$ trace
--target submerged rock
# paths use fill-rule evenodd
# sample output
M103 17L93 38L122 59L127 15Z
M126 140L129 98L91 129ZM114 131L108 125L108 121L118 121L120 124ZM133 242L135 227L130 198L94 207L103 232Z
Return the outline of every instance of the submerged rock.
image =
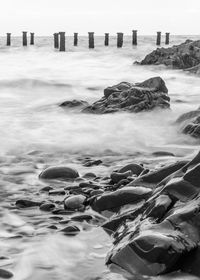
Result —
M60 166L56 166L54 167L49 167L45 169L45 170L40 173L39 178L42 179L61 179L65 180L74 179L78 177L80 177L79 176L78 172L74 169L70 167Z
M163 64L170 67L180 69L187 69L194 73L194 72L198 73L199 69L200 59L200 40L196 41L186 40L185 42L179 45L174 46L167 48L158 48L146 56L140 63L142 65L158 65Z
M65 101L58 106L69 109L73 109L75 108L82 109L87 106L89 105L88 102L80 100L72 100L68 101Z
M151 197L147 198L127 212L111 217L102 227L107 231L112 232L112 236L114 240L113 247L110 251L107 258L106 263L109 267L115 266L127 271L133 275L142 275L155 276L179 270L198 276L200 276L199 269L194 268L195 260L199 260L200 224L200 152L193 160L182 166L178 164L180 168L165 179L160 182L153 192Z
M182 115L177 119L175 123L180 126L180 129L182 133L187 134L195 138L200 138L200 108L196 109L198 110L191 111Z
M9 279L13 277L14 276L13 273L9 271L4 269L0 269L0 278L7 279Z
M16 206L21 208L25 208L39 206L43 203L42 202L34 201L26 199L20 199L16 201Z
M104 97L82 110L82 112L99 114L110 113L121 111L138 112L151 110L155 108L170 108L170 99L168 95L168 90L166 86L164 81L159 77L155 77L145 81L141 83L132 84L127 82L123 82L114 86L106 88L104 91Z

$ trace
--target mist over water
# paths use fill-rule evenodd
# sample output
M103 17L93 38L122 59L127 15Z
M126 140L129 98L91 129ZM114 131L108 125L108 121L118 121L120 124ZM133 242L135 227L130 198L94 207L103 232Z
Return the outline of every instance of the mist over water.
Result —
M52 38L44 37L35 38L36 45L25 48L21 46L21 38L12 38L12 48L0 47L0 141L1 145L0 154L0 184L1 188L0 217L3 226L0 232L0 240L1 254L8 255L7 265L14 273L14 280L59 279L80 279L84 271L85 280L93 279L99 275L104 279L122 280L122 276L109 274L104 265L105 256L110 244L109 237L102 231L92 228L89 233L82 233L72 240L57 234L49 234L41 229L48 225L44 220L46 214L39 211L32 212L16 210L12 211L13 203L24 194L31 197L44 184L38 181L38 174L47 165L66 164L76 167L81 174L89 170L81 165L79 158L84 155L89 155L96 158L103 158L107 165L90 168L90 171L105 175L116 166L132 160L144 162L148 159L153 160L151 154L155 151L169 151L174 153L177 158L190 156L198 147L199 143L187 136L180 134L177 128L173 123L180 114L197 108L200 103L200 87L199 78L179 70L170 70L162 66L142 66L134 65L133 61L140 60L148 53L156 48L155 39L151 36L138 37L138 47L131 47L131 37L125 35L124 46L121 50L116 48L116 39L111 37L109 47L104 47L104 37L95 37L95 50L89 50L87 46L88 42L87 37L79 37L79 47L72 47L73 37L66 38L66 53L60 53L54 50ZM141 82L153 76L161 76L166 83L171 101L171 110L158 110L138 114L120 113L101 115L82 114L72 111L68 111L58 106L63 101L75 99L84 100L91 103L102 97L104 88L123 81L132 82ZM185 41L190 36L171 36L171 44L177 44ZM25 232L25 241L15 237ZM0 260L0 266L4 266L7 261ZM1 37L2 43L6 39Z

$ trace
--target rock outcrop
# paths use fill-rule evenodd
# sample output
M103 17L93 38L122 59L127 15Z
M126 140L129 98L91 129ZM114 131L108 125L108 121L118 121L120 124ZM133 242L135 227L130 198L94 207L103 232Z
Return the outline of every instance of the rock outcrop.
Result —
M151 110L155 108L170 108L170 99L168 95L168 90L166 86L164 81L159 77L154 77L143 82L134 84L126 82L123 82L114 86L106 88L104 91L104 96L99 100L83 109L82 112L87 113L102 114L123 111L133 112L137 113L138 112Z
M199 276L199 270L194 268L195 260L199 260L200 224L200 152L193 160L187 163L178 170L171 174L159 183L155 188L150 198L144 198L139 204L135 203L131 209L124 211L121 210L116 214L110 218L110 220L103 224L103 228L113 237L113 247L107 257L106 263L111 269L113 267L125 270L134 275L143 275L154 276L179 270ZM141 182L137 185L141 187L147 187Z
M200 66L200 40L196 41L187 40L184 43L167 48L158 48L146 56L139 64L144 65L156 65L165 64L163 65L169 66L176 69L187 69L192 72L196 73L200 72L199 70Z
M176 125L177 123L180 127L181 133L182 131L185 135L186 134L190 135L195 138L200 138L200 106L197 110L191 111L182 115L176 120Z

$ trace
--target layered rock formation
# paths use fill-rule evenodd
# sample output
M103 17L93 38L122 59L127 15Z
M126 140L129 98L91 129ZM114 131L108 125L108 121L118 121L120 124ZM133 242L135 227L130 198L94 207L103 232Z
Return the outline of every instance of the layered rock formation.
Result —
M187 69L193 73L198 73L199 71L200 65L200 41L195 41L187 40L184 43L167 48L158 48L146 56L140 63L142 65L158 65L163 64L170 67L178 69Z

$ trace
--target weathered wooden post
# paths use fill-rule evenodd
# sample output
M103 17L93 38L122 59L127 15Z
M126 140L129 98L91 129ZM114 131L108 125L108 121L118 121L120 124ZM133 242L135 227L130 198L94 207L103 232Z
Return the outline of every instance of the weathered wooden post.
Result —
M34 45L34 33L30 33L31 38L30 39L30 45Z
M65 32L59 32L60 38L60 49L59 50L63 52L64 50L65 52Z
M94 32L88 32L89 38L89 48L94 48Z
M132 33L132 45L137 45L137 30L133 30Z
M105 33L105 46L109 46L109 33Z
M6 45L9 46L11 45L11 33L7 33L7 41Z
M78 44L78 33L74 33L74 46L77 46Z
M156 45L160 45L161 43L161 32L157 32L157 36Z
M123 46L123 33L119 32L118 34L117 32L117 47L120 48Z
M169 43L169 37L170 33L168 32L166 33L165 44L168 45Z
M23 33L23 46L27 46L27 32L23 32L25 31L21 32Z
M58 50L59 46L59 34L57 33L52 34L54 35L54 48L57 48Z

